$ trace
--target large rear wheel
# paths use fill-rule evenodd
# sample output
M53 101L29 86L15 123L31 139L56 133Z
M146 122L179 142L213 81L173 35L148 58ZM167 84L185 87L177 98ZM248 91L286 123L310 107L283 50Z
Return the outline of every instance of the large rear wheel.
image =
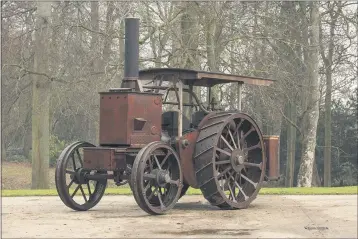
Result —
M205 123L200 128L200 133L195 147L194 158L194 167L198 184L205 198L213 205L227 209L233 209L246 208L256 197L261 187L264 178L266 165L263 136L259 128L252 118L247 115L242 113L224 112L218 112L205 119Z

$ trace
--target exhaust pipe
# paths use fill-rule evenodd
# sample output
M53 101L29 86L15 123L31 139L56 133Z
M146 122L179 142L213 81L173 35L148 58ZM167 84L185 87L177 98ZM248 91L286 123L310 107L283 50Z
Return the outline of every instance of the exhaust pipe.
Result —
M125 88L129 89L133 91L137 91L142 92L142 88L138 80L139 76L139 18L125 18L125 48L124 71L124 78L122 81L121 88Z

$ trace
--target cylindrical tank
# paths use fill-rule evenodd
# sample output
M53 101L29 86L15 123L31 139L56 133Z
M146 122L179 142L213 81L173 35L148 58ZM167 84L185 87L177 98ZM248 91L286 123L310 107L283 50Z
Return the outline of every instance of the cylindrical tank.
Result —
M267 176L269 180L278 180L280 177L280 172L279 151L279 136L273 135L264 135L263 137L265 144L267 161L266 166L267 172Z

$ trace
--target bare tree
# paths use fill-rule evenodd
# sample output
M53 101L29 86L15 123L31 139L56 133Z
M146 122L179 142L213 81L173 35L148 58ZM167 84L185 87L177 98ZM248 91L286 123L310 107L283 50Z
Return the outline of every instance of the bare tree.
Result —
M298 187L310 187L312 183L313 167L315 156L317 126L319 115L319 99L320 95L319 90L319 74L318 70L319 54L319 3L315 2L311 2L310 5L310 35L309 56L306 62L310 83L310 90L307 99L311 107L307 109L308 113L307 112L306 126L304 130L301 161L300 167L298 175L298 181L297 183Z
M48 47L50 26L51 6L51 2L43 2L41 1L37 3L36 22L35 45L34 72L38 72L34 76L32 85L33 89L32 94L32 188L49 188L49 178L48 174L49 162L49 138L50 134L49 129L49 113L51 86L51 80L48 76Z

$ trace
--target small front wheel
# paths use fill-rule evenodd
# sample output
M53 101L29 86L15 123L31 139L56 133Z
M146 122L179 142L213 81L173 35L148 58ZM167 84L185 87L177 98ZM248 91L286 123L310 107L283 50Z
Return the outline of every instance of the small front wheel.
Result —
M174 207L179 198L182 191L183 184L182 179L181 165L177 153L168 144L158 141L149 144L140 150L134 161L131 177L131 188L137 204L146 212L153 215L163 214Z
M84 177L84 173L99 173L98 171L86 172L83 171L83 147L96 147L88 142L75 142L64 149L61 154L57 162L57 165L55 173L55 181L58 194L65 205L74 210L81 211L85 211L95 206L101 199L105 191L107 184L107 179L95 180L89 180ZM108 172L99 172L103 174Z

